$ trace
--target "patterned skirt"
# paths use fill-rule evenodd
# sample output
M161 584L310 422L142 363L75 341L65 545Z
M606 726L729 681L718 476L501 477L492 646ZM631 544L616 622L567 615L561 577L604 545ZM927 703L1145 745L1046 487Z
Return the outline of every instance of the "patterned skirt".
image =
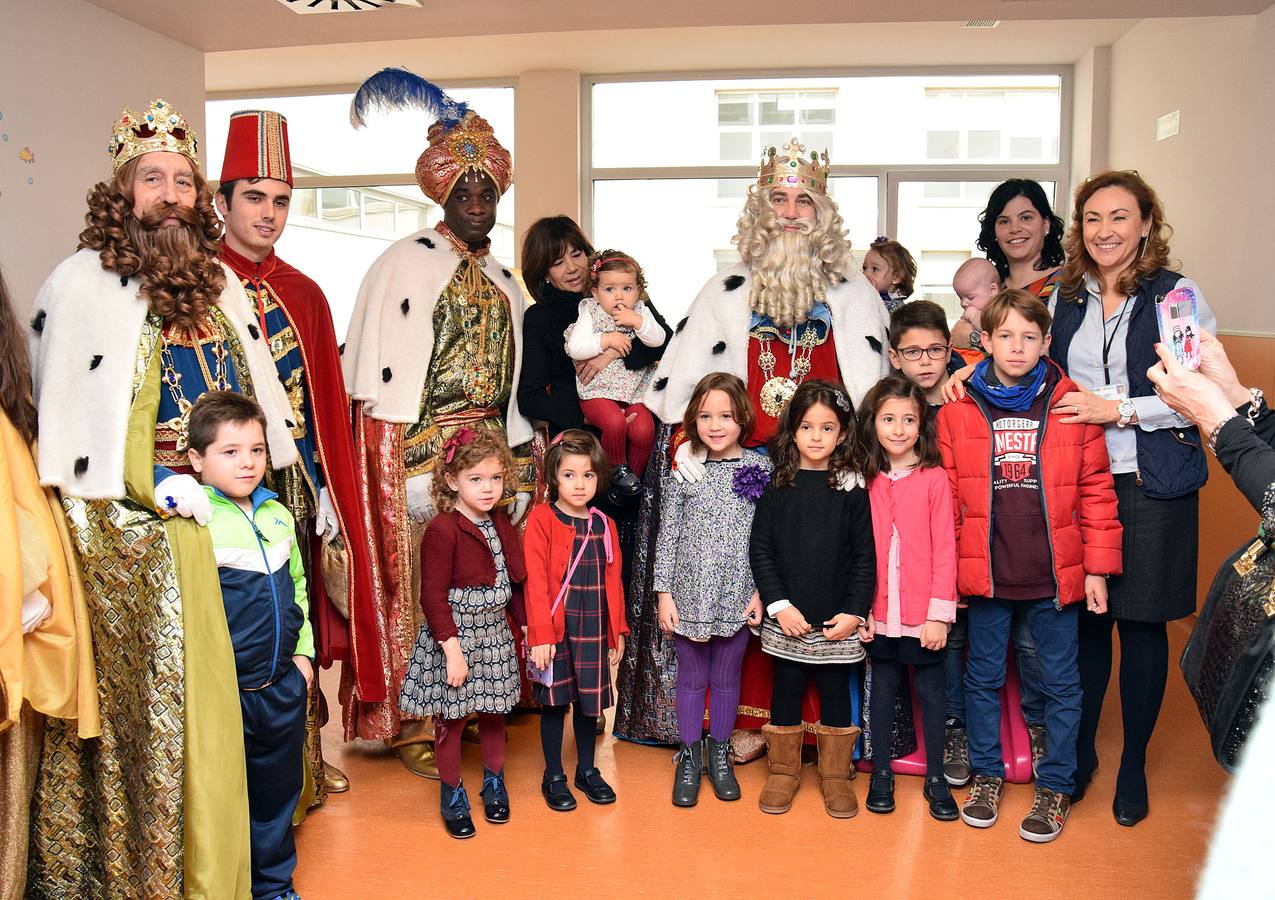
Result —
M836 664L857 663L867 656L856 633L841 641L828 640L821 632L814 632L798 637L786 636L776 620L768 616L764 620L760 629L761 649L769 655L800 663L811 664Z
M447 719L460 719L474 713L508 714L520 698L520 671L512 634L503 605L495 609L454 609L460 644L469 668L469 676L458 689L447 684L445 654L425 623L421 625L415 646L399 696L399 706L404 714L415 717L434 715Z

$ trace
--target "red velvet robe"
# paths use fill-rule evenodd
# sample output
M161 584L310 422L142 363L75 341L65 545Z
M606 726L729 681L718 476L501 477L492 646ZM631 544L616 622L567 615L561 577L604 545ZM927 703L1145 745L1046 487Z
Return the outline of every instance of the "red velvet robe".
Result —
M243 280L270 285L291 325L301 354L311 408L308 425L314 432L319 464L343 535L350 562L348 585L349 622L337 611L316 572L322 541L316 535L311 541L312 558L316 563L309 590L317 627L316 646L320 664L326 666L336 659L352 665L358 698L367 702L385 701L385 662L377 634L372 598L372 573L367 543L362 536L364 519L358 483L350 404L345 387L337 341L328 303L319 285L273 253L260 263L252 262L222 243L222 260ZM265 328L264 309L258 308L259 327Z

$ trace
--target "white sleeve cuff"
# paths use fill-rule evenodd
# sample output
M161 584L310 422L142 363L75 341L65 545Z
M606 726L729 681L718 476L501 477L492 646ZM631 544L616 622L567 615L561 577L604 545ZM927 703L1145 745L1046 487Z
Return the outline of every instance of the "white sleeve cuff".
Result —
M775 601L767 606L767 614L773 618L780 612L791 607L792 603L786 599L781 599L783 600Z

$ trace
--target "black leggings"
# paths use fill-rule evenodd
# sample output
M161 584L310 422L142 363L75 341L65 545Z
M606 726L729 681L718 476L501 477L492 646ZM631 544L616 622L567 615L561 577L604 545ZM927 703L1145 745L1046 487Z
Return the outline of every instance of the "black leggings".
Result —
M549 775L563 774L562 749L565 719L569 705L541 707L540 731L546 771ZM572 723L577 749L577 770L584 771L594 767L597 717L583 715L578 705L573 705Z
M796 726L802 723L802 705L808 677L814 678L820 700L822 724L831 727L849 727L852 723L852 714L850 690L850 664L805 664L772 657L773 685L771 708L771 724L775 726Z
M922 729L926 753L926 777L941 777L943 773L943 755L945 734L946 677L942 658L935 663L913 666L913 684L921 707ZM891 740L897 695L901 681L906 675L907 666L894 659L873 659L871 663L872 671L872 694L869 709L872 738L872 759L875 770L885 771L889 769L891 757Z
M1120 644L1119 684L1123 725L1123 749L1117 783L1117 795L1124 801L1146 805L1147 791L1144 772L1147 746L1156 725L1166 686L1168 666L1168 644L1166 623L1114 619L1108 614L1096 615L1082 608L1079 617L1079 644L1078 661L1083 697L1077 752L1077 783L1083 784L1088 781L1097 765L1096 734L1112 666L1112 626L1117 625Z

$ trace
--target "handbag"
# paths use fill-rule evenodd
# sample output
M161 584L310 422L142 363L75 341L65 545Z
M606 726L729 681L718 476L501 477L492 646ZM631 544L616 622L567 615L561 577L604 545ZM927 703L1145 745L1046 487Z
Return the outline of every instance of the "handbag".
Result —
M550 609L550 620L554 617L563 602L573 576L586 548L589 537L592 531L592 524L594 515L604 515L595 508L591 508L585 535L575 556L567 570L555 600ZM525 658L528 679L545 687L549 687L554 683L552 659L545 668L539 668L533 664L529 646ZM607 561L611 561L610 533L604 519Z
M1275 668L1275 555L1266 536L1260 535L1257 540L1235 551L1218 570L1179 664L1210 737L1213 754L1225 770L1233 772L1262 702L1270 691L1272 672Z

